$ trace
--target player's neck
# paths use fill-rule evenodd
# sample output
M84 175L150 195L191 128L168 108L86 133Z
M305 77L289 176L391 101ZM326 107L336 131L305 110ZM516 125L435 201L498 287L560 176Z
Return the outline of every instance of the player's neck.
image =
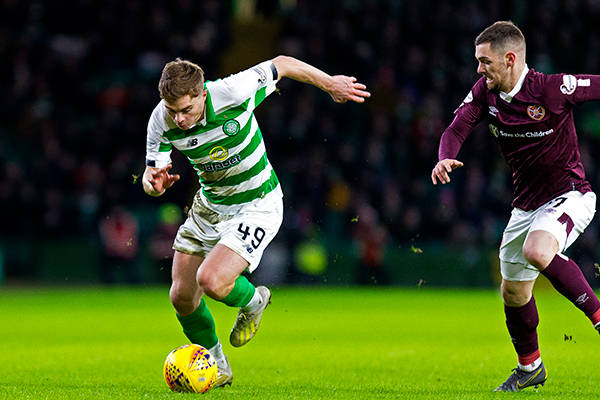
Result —
M520 65L516 65L511 69L509 77L509 81L505 88L502 91L506 93L510 93L515 87L519 81L523 72L523 71L526 67L526 64L518 64Z

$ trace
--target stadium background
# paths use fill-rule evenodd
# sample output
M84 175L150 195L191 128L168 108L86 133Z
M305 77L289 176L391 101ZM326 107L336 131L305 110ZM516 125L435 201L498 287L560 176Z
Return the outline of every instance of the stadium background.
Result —
M285 196L285 219L280 233L267 252L255 278L269 284L367 284L493 286L498 279L497 247L510 210L511 191L509 174L484 123L469 138L459 156L466 167L455 172L452 184L435 188L430 181L440 135L477 77L472 40L483 28L498 19L511 19L521 27L528 41L528 65L542 72L600 73L599 0L530 2L514 1L339 1L265 0L228 2L215 0L66 2L1 0L0 5L0 210L0 279L7 284L24 282L153 284L169 282L170 242L198 183L192 169L181 155L173 153L175 169L183 178L160 199L144 195L138 178L144 169L146 123L159 98L156 89L163 63L179 56L201 64L209 81L233 73L279 54L293 55L330 73L356 76L373 94L365 105L338 105L317 89L288 80L280 82L281 95L272 95L257 111L270 158L282 183ZM598 104L588 104L575 109L582 155L588 177L596 191L600 190L600 167L595 158L600 144L600 116ZM598 217L570 252L593 285L597 287Z

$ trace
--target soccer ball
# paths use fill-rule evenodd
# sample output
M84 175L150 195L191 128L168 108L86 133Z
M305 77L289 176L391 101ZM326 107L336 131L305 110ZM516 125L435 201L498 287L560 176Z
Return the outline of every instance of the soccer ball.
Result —
M189 392L204 393L210 390L214 385L217 379L218 371L216 361L209 351L205 348L196 344L187 344L179 347L170 352L166 358L164 365L164 375L167 384L172 391L179 392Z

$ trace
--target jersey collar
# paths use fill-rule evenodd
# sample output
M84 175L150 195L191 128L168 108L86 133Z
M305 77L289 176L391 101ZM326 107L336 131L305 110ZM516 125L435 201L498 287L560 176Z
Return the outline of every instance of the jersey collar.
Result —
M195 125L199 125L206 126L207 122L207 114L206 109L205 109L203 118L201 120L197 121Z
M528 66L526 64L519 78L519 79L514 87L509 93L501 92L499 94L500 97L505 101L509 103L511 102L515 95L519 92L522 87L525 78L529 70Z
M206 126L207 123L209 119L212 121L215 119L215 115L214 108L212 102L212 97L210 91L208 91L207 86L207 82L205 82L204 87L205 90L207 90L207 94L205 102L204 114L203 118L196 123L198 125Z

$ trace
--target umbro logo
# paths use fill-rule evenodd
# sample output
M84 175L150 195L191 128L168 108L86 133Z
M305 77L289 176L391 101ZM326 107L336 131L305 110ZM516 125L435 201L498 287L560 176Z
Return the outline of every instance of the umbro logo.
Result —
M582 304L586 302L589 298L589 297L587 293L583 293L583 294L579 296L576 300L576 303L581 305Z
M497 115L499 111L495 106L489 106L488 112L490 112L488 113L494 117L497 117Z

